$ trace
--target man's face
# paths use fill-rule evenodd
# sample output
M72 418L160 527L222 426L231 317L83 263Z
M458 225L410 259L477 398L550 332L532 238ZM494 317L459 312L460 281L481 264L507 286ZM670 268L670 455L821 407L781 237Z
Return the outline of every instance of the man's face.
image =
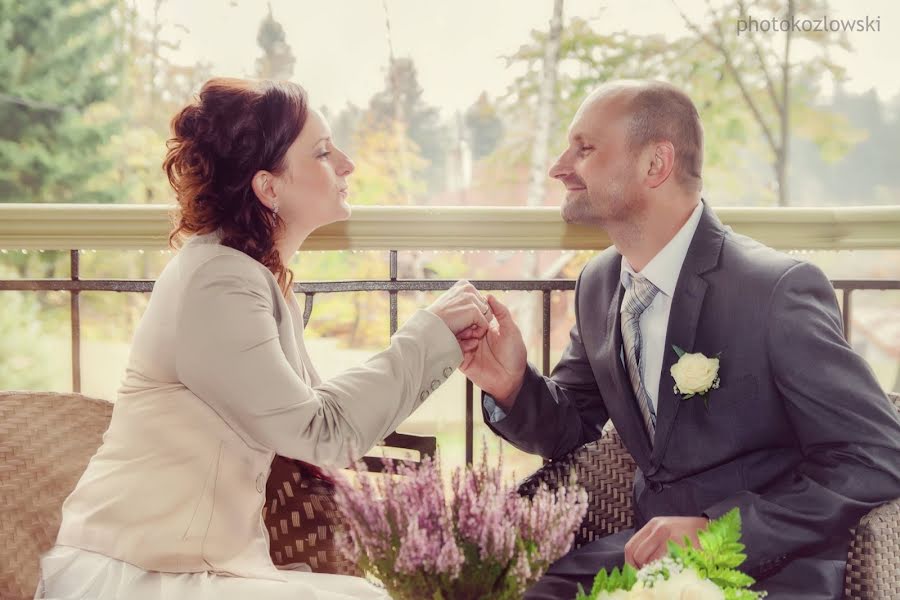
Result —
M569 129L569 145L550 170L548 175L561 181L568 190L561 208L562 218L569 223L602 225L622 220L633 212L637 194L637 166L627 147L627 134L628 116L624 107L625 94L613 92L606 95L589 97L578 110Z

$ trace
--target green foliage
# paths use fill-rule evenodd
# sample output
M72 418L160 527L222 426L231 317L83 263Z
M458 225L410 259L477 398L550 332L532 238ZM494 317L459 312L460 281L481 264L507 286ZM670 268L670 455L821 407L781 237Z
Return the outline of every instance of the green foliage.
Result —
M391 62L385 80L385 87L370 99L368 128L385 131L391 131L398 127L414 144L416 152L424 161L420 168L428 190L442 190L445 171L445 158L447 147L447 134L441 122L438 110L425 102L414 62L409 58L398 58ZM395 161L403 158L392 157Z
M504 132L503 122L498 113L497 107L491 102L486 93L482 93L477 100L467 111L465 115L465 122L471 141L472 155L473 159L477 160L490 154L499 144Z
M708 14L682 38L670 40L654 35L638 35L603 30L580 18L573 18L564 27L560 53L560 72L557 79L557 108L551 140L551 155L562 151L566 143L566 132L573 115L586 95L604 82L620 79L658 79L668 81L683 89L697 105L705 130L704 177L707 189L714 189L716 196L731 204L774 203L775 197L762 180L749 190L747 173L756 173L762 160L774 166L782 159L765 138L767 132L778 144L782 123L788 123L788 136L812 141L827 161L836 162L865 137L864 133L849 126L847 119L816 102L823 72L839 82L844 76L843 71L830 57L835 49L849 50L846 34L803 32L794 35L795 44L805 44L803 61L795 58L790 64L788 119L784 120L780 107L784 36L775 34L737 35L735 24L744 12L740 0L727 0L709 4ZM509 169L510 164L526 165L533 140L532 122L536 104L547 32L534 31L530 41L506 59L523 72L509 88L504 109L511 133L497 151L496 169ZM784 16L784 2L768 1L753 4L753 17L759 20ZM822 0L796 1L798 18L818 18L828 9ZM774 171L767 178L775 181Z
M106 177L115 167L107 156L99 150L123 124L112 103L122 78L122 55L118 52L121 30L115 22L116 0L35 0L27 2L0 0L0 110L4 114L0 126L0 198L14 202L114 202L120 195L120 189Z
M681 546L670 540L668 546L668 557L681 567L694 570L701 579L708 579L724 591L726 600L756 600L762 597L761 593L753 592L748 589L756 581L738 569L746 559L745 547L741 542L741 519L739 509L735 508L718 519L710 521L708 528L698 532L699 548L694 547L687 536ZM669 570L656 564L646 566L640 571L636 571L628 564L621 570L615 569L610 573L603 569L597 574L590 595L581 590L575 600L595 600L602 594L620 590L630 591L641 578L642 573L652 570L662 574L664 579L669 579Z
M3 308L0 312L0 389L11 390L30 390L51 389L57 366L49 363L55 355L46 334L45 322L38 299L30 292L6 291L0 293L0 304ZM10 277L10 272L0 268L0 278Z
M579 584L579 592L575 600L590 600L598 597L600 593L621 590L630 591L637 582L637 571L631 565L625 564L621 571L617 567L609 574L605 569L600 571L595 579L589 595L584 593L583 589Z
M746 560L745 547L740 541L741 535L741 519L739 509L735 508L720 518L711 521L707 530L698 531L699 548L694 548L687 538L683 546L670 541L668 545L669 556L679 561L686 566L695 569L701 577L709 579L724 590L735 588L741 589L749 587L756 581L752 578L736 569Z

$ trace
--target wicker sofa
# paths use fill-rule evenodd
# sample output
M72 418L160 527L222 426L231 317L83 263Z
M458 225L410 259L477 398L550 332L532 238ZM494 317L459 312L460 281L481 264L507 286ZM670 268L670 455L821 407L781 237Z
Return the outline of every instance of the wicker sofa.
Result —
M550 462L522 482L519 489L519 494L530 495L543 483L552 488L568 481L574 469L579 483L587 489L589 496L589 511L576 535L575 546L579 547L595 539L633 526L632 497L633 479L636 467L614 428L608 426L600 440L585 445L561 459ZM897 600L900 596L900 498L874 510L863 518L855 529L845 577L845 598L849 600ZM894 405L900 410L900 394L889 394Z
M101 441L112 411L112 404L76 394L0 392L0 569L0 600L32 599L38 576L38 557L52 546L59 524L61 503L72 489ZM581 545L596 538L632 526L631 489L635 467L614 429L609 429L599 441L586 445L563 460L551 462L524 482L519 492L530 493L543 481L552 486L567 479L573 466L590 495L591 508L577 535L576 544ZM872 512L864 518L856 529L847 572L847 598L871 600L897 599L900 588L900 500ZM433 452L433 438L426 438L420 452L427 455ZM900 407L900 397L895 395L891 398Z
M113 405L109 402L71 393L27 392L0 392L0 556L0 600L32 600L38 579L38 558L54 544L60 521L62 503L74 487L100 443L109 423ZM314 481L278 480L274 469L267 487L267 503L263 515L270 511L272 519L266 519L267 525L277 521L279 526L270 533L273 560L280 565L304 561L324 572L346 572L346 566L331 552L322 553L323 544L316 544L309 536L310 524L332 526L335 522L332 492L328 486L316 486ZM405 460L416 462L415 452L421 457L435 455L436 437L394 433L383 441L382 446L404 450ZM301 510L308 515L312 510L313 518L296 523L289 517L291 510ZM382 460L367 456L364 461L371 472L383 470ZM334 534L316 527L316 535L321 543ZM289 494L293 500L271 488L295 485ZM301 535L312 544L303 549L293 544ZM278 476L289 474L290 465L281 461ZM334 561L326 565L315 562L329 557ZM301 496L309 506L298 506Z

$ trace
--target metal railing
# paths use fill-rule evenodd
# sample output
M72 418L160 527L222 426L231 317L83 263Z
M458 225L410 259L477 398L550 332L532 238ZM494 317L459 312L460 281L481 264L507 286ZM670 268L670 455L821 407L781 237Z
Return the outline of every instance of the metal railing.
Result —
M304 294L304 326L310 321L317 293L378 292L389 294L389 330L392 335L398 328L398 293L444 291L456 282L447 280L407 280L398 278L398 251L413 248L418 250L515 248L520 249L601 249L609 244L594 230L560 225L557 210L428 208L402 209L368 207L357 219L364 224L343 224L343 235L325 228L304 245L317 249L382 249L389 243L389 279L294 283L294 293ZM81 279L79 257L85 243L102 248L159 247L165 238L164 217L169 207L117 207L109 214L102 212L112 207L0 205L0 248L25 249L56 249L69 246L70 278L0 280L0 291L65 291L70 293L72 378L73 391L81 391L81 328L80 293L89 291L143 293L152 292L153 280L121 280ZM803 240L808 247L799 249L900 248L900 207L843 210L837 209L778 209L779 220L767 209L726 209L717 211L726 223L743 232L761 224L771 229L760 229L756 237L784 249L786 240L778 240L785 221L793 227L795 238ZM546 279L542 280L471 280L479 290L540 292L542 296L542 373L550 374L551 294L575 289L574 279ZM900 290L900 280L832 280L833 287L841 292L844 331L849 340L851 330L851 293L857 290ZM465 407L465 461L472 463L475 401L473 383L467 379ZM486 236L485 222L506 227L501 235ZM368 230L379 223L392 231ZM104 217L100 226L86 217ZM431 238L421 239L423 230L430 232ZM137 217L140 227L126 218ZM406 225L399 229L392 218ZM363 237L363 242L353 236L354 232ZM501 216L512 219L504 223Z

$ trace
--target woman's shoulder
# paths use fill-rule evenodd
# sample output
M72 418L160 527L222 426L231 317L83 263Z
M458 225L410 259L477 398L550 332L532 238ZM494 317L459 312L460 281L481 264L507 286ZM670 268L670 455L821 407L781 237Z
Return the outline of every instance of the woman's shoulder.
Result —
M187 281L198 277L242 281L255 287L270 288L273 283L277 289L277 282L266 267L248 255L236 249L220 244L217 239L206 236L195 236L180 249L176 259L180 263L179 270Z

